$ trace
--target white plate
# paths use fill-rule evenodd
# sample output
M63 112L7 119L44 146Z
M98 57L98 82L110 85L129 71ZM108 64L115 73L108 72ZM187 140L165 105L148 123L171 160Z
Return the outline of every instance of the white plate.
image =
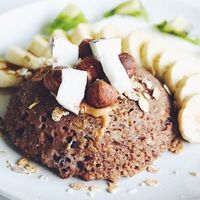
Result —
M174 155L168 152L156 161L155 164L161 171L155 175L145 172L139 174L131 178L122 178L119 183L119 190L114 194L109 194L105 191L106 185L106 181L96 181L88 182L89 185L95 185L100 187L100 191L95 193L93 199L105 200L110 199L120 200L124 199L151 200L160 199L164 200L193 199L200 199L200 178L191 176L188 172L195 171L200 172L200 145L192 145L186 144L184 152L179 155ZM82 200L90 198L86 192L67 192L68 184L80 180L74 179L70 179L64 180L55 175L50 171L40 166L40 172L30 176L13 172L7 168L6 160L10 160L13 164L20 156L8 141L0 137L0 151L4 150L8 153L4 158L0 157L0 193L11 199L26 200L53 200L57 199L62 200L66 199L71 200ZM44 24L55 16L56 13L66 4L67 0L44 1L23 7L0 16L0 54L3 54L8 47L14 44L26 46L28 42L34 34L39 32ZM157 22L162 19L171 18L180 14L186 16L193 24L196 31L200 33L200 28L199 24L200 16L200 7L196 6L191 3L178 0L169 0L165 1L161 0L144 0L145 7L150 14L151 22ZM121 2L121 0L73 0L83 9L88 18L93 21L101 16L104 11ZM0 93L0 115L3 115L9 96L9 91L2 91ZM139 183L149 178L159 180L160 186L156 187L139 186ZM38 179L39 175L45 175L49 180ZM136 192L127 192L135 188ZM176 169L178 174L172 174Z

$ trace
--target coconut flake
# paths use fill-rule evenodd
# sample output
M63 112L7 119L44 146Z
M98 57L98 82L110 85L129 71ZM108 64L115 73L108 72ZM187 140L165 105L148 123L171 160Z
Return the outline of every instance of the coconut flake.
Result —
M141 99L140 97L138 103L140 108L143 112L149 112L149 105L148 101L144 98L141 97Z
M111 39L102 39L89 42L94 56L97 60L101 62L103 69L103 70L110 82L113 87L121 94L125 92L129 92L132 91L132 84L130 79L127 74L127 73L118 56L121 52L121 39L113 38L109 38Z
M60 66L74 65L78 60L79 53L79 49L78 46L75 45L70 42L65 38L59 35L55 35L51 40L50 44L51 48L51 53L54 61L53 63L53 67Z
M157 87L155 88L154 89L152 95L156 100L158 100L160 96L160 91Z
M87 82L87 73L88 72L79 70L66 68L62 70L62 81L60 87L59 87L56 99L60 105L64 107L66 109L78 115L80 108L80 104L83 98L84 98L85 90Z

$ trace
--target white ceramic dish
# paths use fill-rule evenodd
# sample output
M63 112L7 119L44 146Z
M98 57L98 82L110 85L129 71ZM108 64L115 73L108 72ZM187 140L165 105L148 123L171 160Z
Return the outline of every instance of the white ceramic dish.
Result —
M192 145L186 144L183 154L175 155L167 152L154 163L161 171L157 174L152 174L145 172L139 174L134 177L121 179L119 183L119 190L114 194L110 194L106 192L106 182L102 181L96 181L88 182L89 185L97 185L101 190L95 193L93 199L101 200L112 199L118 200L125 199L149 200L154 199L170 200L187 199L200 199L200 177L191 176L190 172L195 171L200 172L200 145ZM67 192L68 184L81 180L73 179L63 180L45 168L41 167L38 173L30 176L13 172L7 168L7 159L13 164L20 156L8 141L4 137L0 139L0 151L7 151L6 155L2 156L0 153L0 193L5 196L11 199L24 200L53 200L57 199L61 200L68 199L78 200L91 199L86 192ZM67 2L67 0L60 0L59 2L55 0L43 1L14 10L0 16L1 31L0 32L0 54L3 54L8 47L14 44L18 45L25 46L34 34L39 32L44 24L55 16L55 15ZM166 1L160 0L143 0L144 4L151 18L151 22L157 22L163 19L171 18L180 14L186 16L195 27L195 31L200 33L200 28L199 24L200 16L200 7L191 3L179 0L170 0ZM92 1L88 0L73 0L83 9L88 19L93 21L100 18L104 10L111 8L122 0L96 0ZM2 116L5 110L11 91L0 90L0 115ZM160 183L158 187L142 187L138 185L146 179L157 179ZM47 180L37 178L42 174L49 179ZM172 172L177 170L177 175Z

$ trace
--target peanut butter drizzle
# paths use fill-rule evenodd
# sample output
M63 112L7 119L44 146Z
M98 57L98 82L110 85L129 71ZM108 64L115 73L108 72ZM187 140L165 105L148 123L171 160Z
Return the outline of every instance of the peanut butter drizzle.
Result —
M83 114L87 114L97 118L97 117L101 117L102 121L102 127L98 129L96 133L96 137L99 138L103 136L107 127L108 127L110 121L109 112L114 108L112 107L102 108L100 109L92 107L89 105L85 103L82 103L80 106L80 112Z

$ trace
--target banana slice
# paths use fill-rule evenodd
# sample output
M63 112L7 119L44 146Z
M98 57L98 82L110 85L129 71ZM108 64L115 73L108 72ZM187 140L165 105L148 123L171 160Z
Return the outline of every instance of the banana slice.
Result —
M7 52L6 57L6 61L7 61L13 64L24 67L28 69L36 70L40 68L48 66L52 64L52 61L53 60L42 57L37 57L28 52L27 52L22 49L18 47L11 47Z
M21 76L17 76L16 72L12 70L0 70L0 88L15 87L19 85L23 79L23 77Z
M123 52L126 52L130 54L135 58L137 65L141 67L142 66L141 57L141 50L142 46L148 42L153 37L151 32L149 32L145 30L138 30L133 32L123 40L122 47Z
M55 29L51 35L50 39L51 38L53 38L55 36L59 36L65 38L66 40L70 40L69 39L66 32L64 30L60 29Z
M150 71L155 73L155 71L154 66L156 62L160 59L161 53L162 53L167 49L171 49L172 47L170 43L167 39L167 38L156 37L151 40L150 40L144 44L141 50L142 53L141 54L142 65Z
M163 76L170 66L172 66L176 62L181 59L185 57L189 57L190 55L190 53L186 51L184 51L180 49L169 49L171 50L166 50L161 54L160 58L157 63L155 63L154 67L157 75L161 77Z
M96 39L105 38L116 38L114 37L118 38L116 37L122 38L122 34L121 36L120 33L113 25L108 25L104 27L100 30L101 31L92 36Z
M200 108L199 104L200 100L200 94L197 94L190 97L190 98L186 100L183 106L178 115L178 119L179 129L184 139L191 143L200 143Z
M32 53L34 55L38 57L50 57L51 53L50 51L50 47L49 43L43 36L39 35L35 35L33 38L32 42L31 43L28 48L28 51Z
M7 67L6 63L2 60L2 62L0 59L0 71L2 69L6 69Z
M112 25L116 31L121 34L119 35L124 38L125 37L126 37L133 31L139 29L146 28L148 25L144 20L136 18L130 16L126 16L117 15L106 18L103 18L103 19L97 22L92 24L92 35L96 36L104 27Z
M195 74L187 78L184 82L179 85L178 86L175 91L175 97L177 102L179 106L181 106L186 98L195 94L200 93L200 73L196 74Z
M189 58L185 58L178 61L171 67L168 70L164 76L164 79L171 91L174 92L177 85L179 81L183 81L183 80L192 75L198 73L200 73L200 60L194 57L187 57Z
M71 42L77 45L79 45L82 41L84 39L92 39L91 30L90 24L84 23L82 23L78 25L72 32L69 37L70 37Z

